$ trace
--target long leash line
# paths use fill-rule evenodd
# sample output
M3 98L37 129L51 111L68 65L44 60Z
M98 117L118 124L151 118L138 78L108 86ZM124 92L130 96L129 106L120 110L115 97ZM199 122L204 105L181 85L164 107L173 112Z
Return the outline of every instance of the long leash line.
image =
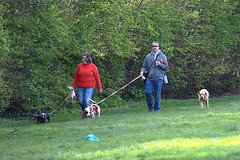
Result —
M91 99L88 100L90 100L94 103L98 105L99 104L101 103L112 96L113 95L115 94L126 87L127 86L135 81L141 77L141 75L140 75L125 85L121 88L114 92L110 95L99 102L97 103ZM72 95L70 94L56 109L50 113L48 114L53 114L61 105L62 107L62 103L63 105L67 99Z
M63 103L69 98L71 94L69 94L69 96L58 106L55 110L48 114L52 114L61 106L62 106Z
M101 103L112 96L113 95L115 94L126 87L127 86L141 77L141 75L140 75L134 79L121 88L114 92L110 95L97 103L96 102L97 105ZM94 102L93 99L92 101ZM90 98L90 100L91 100L91 99Z

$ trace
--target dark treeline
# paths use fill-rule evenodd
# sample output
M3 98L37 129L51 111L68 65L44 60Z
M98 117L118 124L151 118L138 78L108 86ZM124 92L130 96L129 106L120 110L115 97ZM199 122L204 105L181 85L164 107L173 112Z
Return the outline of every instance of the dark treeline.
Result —
M77 66L81 61L81 54L87 52L92 55L93 62L98 68L104 91L100 96L94 91L94 100L98 101L109 95L137 76L138 76L145 56L151 51L151 43L157 40L160 44L160 49L168 58L170 69L167 73L169 84L163 86L163 98L195 98L198 91L202 88L207 88L212 96L218 96L237 93L240 89L239 73L240 69L240 46L239 42L240 20L240 7L239 0L182 0L178 1L172 0L63 0L0 0L0 7L0 115L5 116L13 115L17 113L30 113L42 111L53 111L69 94L67 86L72 85L73 77ZM123 104L127 100L137 100L144 99L144 83L139 79L109 99L101 103L101 107L115 107ZM76 101L69 100L65 107L77 106Z

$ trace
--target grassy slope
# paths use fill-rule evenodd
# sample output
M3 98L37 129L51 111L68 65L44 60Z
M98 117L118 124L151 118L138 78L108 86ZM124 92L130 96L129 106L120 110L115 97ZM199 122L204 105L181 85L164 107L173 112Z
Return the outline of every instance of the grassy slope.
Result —
M101 117L93 119L81 119L81 115L76 112L71 113L66 111L56 112L56 115L51 116L51 122L37 125L36 122L28 121L15 121L13 122L18 131L14 133L10 138L6 138L7 130L13 130L9 120L1 120L2 128L5 129L1 131L0 154L0 159L61 159L158 159L230 159L240 159L240 96L227 97L210 99L210 109L201 110L198 100L194 99L190 100L162 100L161 109L158 113L151 113L147 112L146 102L128 103L124 109L114 109L102 110ZM97 142L91 142L84 139L89 134L93 134L101 140Z

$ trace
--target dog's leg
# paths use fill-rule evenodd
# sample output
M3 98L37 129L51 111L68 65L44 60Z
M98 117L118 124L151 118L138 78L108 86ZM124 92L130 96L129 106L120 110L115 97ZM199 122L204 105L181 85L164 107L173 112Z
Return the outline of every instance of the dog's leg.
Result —
M95 111L92 111L91 114L92 114L92 118L95 118Z
M37 124L41 123L40 122L40 116L36 116L37 120Z
M100 117L100 110L96 113L98 113L98 117Z
M84 110L82 117L83 119L86 118L86 112Z
M200 103L201 109L205 109L203 107L203 101L200 100Z
M209 100L207 98L206 103L206 108L209 109Z

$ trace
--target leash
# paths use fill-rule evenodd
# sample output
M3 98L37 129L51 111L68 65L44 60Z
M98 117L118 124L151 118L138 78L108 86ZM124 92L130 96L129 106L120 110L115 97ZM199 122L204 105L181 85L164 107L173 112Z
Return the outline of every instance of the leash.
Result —
M134 79L121 88L114 92L110 95L102 100L96 103L96 102L91 99L88 100L90 100L96 104L97 104L97 105L101 103L112 96L113 95L115 94L126 87L127 86L135 81L141 77L141 75L140 75Z
M62 104L72 95L70 94L58 107L53 111L50 113L48 114L53 114L61 105L62 107Z
M141 75L138 76L134 79L125 85L121 88L114 92L110 95L99 102L97 103L91 99L89 98L87 98L93 102L93 103L97 104L97 105L101 103L112 96L113 95L115 94L126 87L127 86L135 81L141 77ZM70 93L69 95L56 109L50 113L48 114L53 114L61 105L62 107L62 103L63 105L67 99L72 95Z

